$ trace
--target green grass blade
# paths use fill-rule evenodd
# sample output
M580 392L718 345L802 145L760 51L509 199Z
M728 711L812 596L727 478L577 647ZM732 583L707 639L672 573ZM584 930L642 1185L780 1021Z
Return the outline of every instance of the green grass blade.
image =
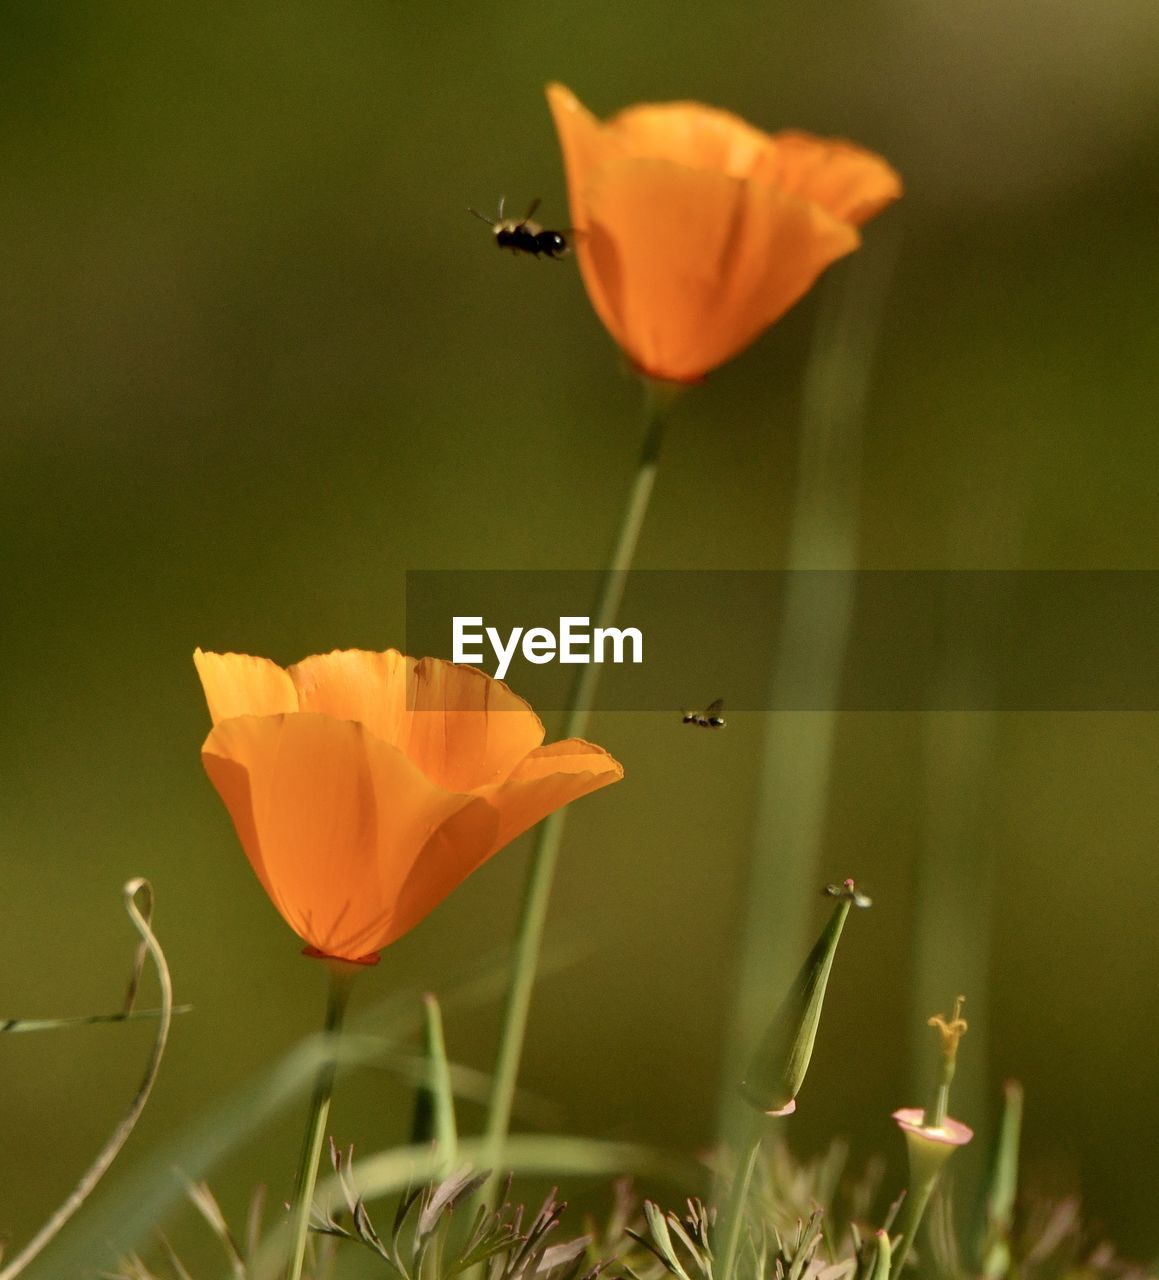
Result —
M455 1168L458 1162L458 1139L453 1088L446 1052L441 1012L436 996L428 993L424 998L427 1023L427 1043L429 1067L428 1084L434 1103L435 1137L441 1160L441 1173L446 1174Z
M45 1019L14 1019L0 1020L0 1034L14 1034L71 1028L79 1026L159 1019L165 1016L166 1010L156 1009L125 1011L108 1014L97 1014ZM172 1016L192 1012L192 1005L178 1005L168 1011Z
M736 1087L767 1015L769 993L786 990L809 943L813 904L822 881L820 863L837 721L837 702L853 604L851 575L837 573L812 581L803 595L800 578L789 581L781 629L769 676L769 706L792 705L792 690L807 687L821 691L822 709L809 712L768 712L759 770L758 795L733 1013L726 1038L718 1113L718 1138L737 1151L747 1125ZM789 570L851 570L857 568L862 435L873 355L896 245L877 234L856 256L822 282L814 342L806 372L799 440L799 464L786 565Z

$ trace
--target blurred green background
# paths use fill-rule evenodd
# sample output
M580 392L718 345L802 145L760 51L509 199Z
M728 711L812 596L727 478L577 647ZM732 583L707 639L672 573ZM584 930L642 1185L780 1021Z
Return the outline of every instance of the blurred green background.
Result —
M889 157L906 179L907 197L866 232L899 240L864 426L860 565L872 568L1158 568L1159 9L1149 0L852 0L811 5L403 4L364 0L161 6L113 0L0 9L0 394L3 555L4 972L1 1016L78 1015L117 1006L133 942L117 897L130 875L150 876L179 998L197 1007L177 1025L155 1097L122 1160L128 1168L319 1023L323 982L259 890L197 759L208 721L190 657L196 644L293 660L316 651L401 644L406 568L596 568L610 540L638 447L639 394L588 306L575 267L501 256L465 209L542 197L545 222L567 224L561 164L541 89L558 77L601 115L634 101L692 97L733 109L758 124L849 136ZM792 1139L806 1153L847 1132L859 1154L891 1152L890 1189L904 1177L891 1109L926 1101L910 1048L922 1015L947 1007L966 979L979 1022L963 1051L958 1115L984 1130L1007 1075L1027 1085L1026 1160L1041 1183L1082 1192L1090 1214L1132 1253L1155 1251L1158 900L1159 722L1153 714L839 715L820 879L857 875L877 901L850 925ZM552 911L553 936L586 936L591 952L539 985L522 1079L580 1133L640 1138L695 1152L711 1140L759 776L763 718L736 715L724 734L682 733L669 716L604 714L590 733L626 764L627 781L574 809ZM803 371L818 308L815 296L678 406L637 562L645 568L781 568L793 492ZM131 1096L150 1033L136 1025L4 1039L0 1116L0 1232L22 1241L69 1188ZM445 992L513 933L530 841L526 837L477 874L361 983L360 1009L405 985ZM410 1094L381 1075L361 1074L339 1096L333 1128L365 1153L406 1136ZM259 1179L285 1195L299 1136L296 1114L226 1164L214 1182L231 1214ZM487 1070L495 1048L496 1004L448 1013L451 1057ZM941 904L951 903L955 945L916 950Z

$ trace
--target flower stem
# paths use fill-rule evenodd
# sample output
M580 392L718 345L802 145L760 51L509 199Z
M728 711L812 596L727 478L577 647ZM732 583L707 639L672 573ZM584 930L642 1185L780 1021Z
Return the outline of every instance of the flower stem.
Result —
M538 826L518 930L485 1131L487 1158L494 1185L506 1139L552 883L566 820L566 807L557 810ZM594 610L596 627L607 628L615 622L653 489L668 411L679 388L674 384L646 380L646 429L638 463ZM563 736L567 738L583 736L595 698L601 668L596 664L582 665L569 702Z
M938 1173L936 1172L926 1178L907 1195L904 1208L905 1222L899 1247L892 1253L890 1272L891 1276L900 1276L938 1179Z
M335 1078L337 1062L334 1052L341 1029L354 975L359 971L359 967L336 959L326 959L329 980L324 1028L327 1056L319 1070L312 1095L297 1177L294 1203L291 1212L291 1251L286 1280L300 1280L304 1259L314 1192Z

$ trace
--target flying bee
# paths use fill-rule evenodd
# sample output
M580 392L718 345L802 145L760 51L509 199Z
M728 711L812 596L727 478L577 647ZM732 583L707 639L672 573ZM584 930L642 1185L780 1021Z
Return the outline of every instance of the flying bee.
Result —
M517 220L504 218L504 198L500 197L497 219L492 220L469 206L468 212L491 226L498 248L509 249L515 253L526 253L536 257L543 256L554 259L558 259L571 252L567 237L571 229L561 230L545 229L530 219L540 204L539 197L533 201L522 219Z
M701 727L714 729L725 727L726 722L721 715L723 708L723 699L717 699L702 711L684 712L682 722L686 724L691 724Z
M841 884L830 884L825 887L824 894L831 897L846 898L859 908L867 908L872 905L872 899L858 889L852 879L847 879Z

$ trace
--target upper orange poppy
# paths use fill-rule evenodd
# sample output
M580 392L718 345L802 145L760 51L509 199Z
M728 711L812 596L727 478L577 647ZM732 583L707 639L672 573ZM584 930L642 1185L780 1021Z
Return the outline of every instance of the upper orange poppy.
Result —
M792 132L767 135L730 113L693 102L636 105L601 123L563 85L551 84L546 91L562 147L580 268L592 305L615 340L644 374L681 383L694 382L745 348L807 291L826 266L859 246L858 227L901 195L901 178L882 158L847 142Z
M544 727L532 709L502 683L475 669L435 659L416 660L394 652L339 651L306 659L286 669L264 658L196 651L195 660L214 725L201 750L206 771L227 806L246 854L268 895L291 928L318 954L365 961L413 927L489 856L558 807L623 777L622 768L604 749L576 738L543 746Z

